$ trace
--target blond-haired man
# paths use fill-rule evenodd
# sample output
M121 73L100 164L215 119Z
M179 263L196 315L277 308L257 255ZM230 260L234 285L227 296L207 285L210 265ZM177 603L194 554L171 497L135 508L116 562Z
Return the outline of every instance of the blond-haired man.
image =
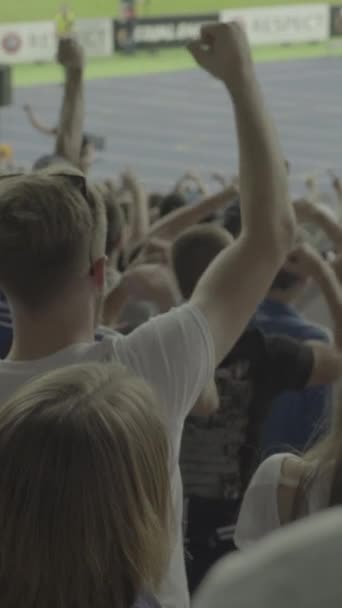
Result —
M128 336L94 343L93 337L103 294L105 267L105 225L101 211L87 201L85 185L81 178L32 176L0 181L0 286L8 297L14 320L14 340L8 359L0 364L1 398L6 398L19 386L48 369L75 362L116 359L156 388L170 439L170 471L177 527L174 550L160 595L163 608L186 608L189 604L184 565L181 528L182 512L182 493L178 462L180 443L184 420L202 391L213 377L214 369L236 342L284 261L293 242L294 222L288 195L287 177L277 136L264 105L244 33L237 24L204 27L200 40L192 43L190 50L201 66L224 83L233 101L240 144L243 223L242 235L232 247L222 253L202 278L188 304L150 321Z

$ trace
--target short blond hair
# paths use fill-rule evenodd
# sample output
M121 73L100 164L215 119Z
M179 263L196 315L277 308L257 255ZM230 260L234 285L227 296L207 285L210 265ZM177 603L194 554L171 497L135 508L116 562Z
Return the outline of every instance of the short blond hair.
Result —
M106 226L103 207L96 201L86 199L80 188L82 177L69 175L51 175L41 172L20 176L8 177L0 179L0 286L8 295L18 299L25 305L33 307L44 304L49 298L53 298L74 275L88 271L92 262L104 255Z
M23 388L0 409L0 584L2 605L30 608L131 608L141 591L156 591L166 570L170 552L171 506L168 470L168 443L164 425L158 414L159 405L153 391L140 379L133 377L118 364L88 363L53 372Z

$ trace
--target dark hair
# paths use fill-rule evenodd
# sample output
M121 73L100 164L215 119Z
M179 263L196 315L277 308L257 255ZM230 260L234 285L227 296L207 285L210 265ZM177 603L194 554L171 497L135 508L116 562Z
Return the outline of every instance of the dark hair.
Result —
M181 208L185 206L186 204L185 198L180 194L174 192L169 194L163 198L160 204L160 217L164 217L171 212Z
M199 280L209 265L222 250L231 243L228 233L221 227L207 224L193 227L187 230L174 242L171 253L173 266L179 287L182 295L185 299L189 299Z
M240 200L238 199L232 204L227 207L224 213L223 225L230 233L235 239L240 235L242 227L240 204ZM279 272L273 282L270 289L284 290L285 291L294 287L300 282L300 278L294 273L282 269Z
M159 209L165 197L162 194L158 193L150 193L148 197L148 200L149 208L153 208L158 207Z
M301 282L301 279L294 273L284 270L280 270L273 282L271 286L271 290L283 290L285 291L294 287Z
M60 166L71 165L64 158L54 154L48 154L40 157L34 162L33 166L33 170L41 170L50 167L50 166L55 164Z
M240 199L237 197L235 201L226 208L223 215L223 225L228 232L236 239L240 234L242 226L241 218L240 205Z

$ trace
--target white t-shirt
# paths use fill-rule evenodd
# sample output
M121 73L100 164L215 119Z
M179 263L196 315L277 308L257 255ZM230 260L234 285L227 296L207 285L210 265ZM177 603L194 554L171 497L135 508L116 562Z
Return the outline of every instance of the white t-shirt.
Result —
M298 482L285 477L282 473L284 460L295 457L290 453L273 455L262 463L254 475L244 496L234 536L234 542L239 549L245 549L277 529L281 527L278 505L278 490L280 485L297 488ZM331 475L316 475L306 491L306 506L309 515L328 507L331 482Z
M128 336L117 335L113 338L105 338L102 342L96 343L74 345L43 359L25 362L0 361L0 401L4 401L20 386L49 370L75 363L94 361L107 361L116 360L125 366L132 372L148 381L160 396L160 402L166 422L170 444L170 468L171 484L177 523L177 536L167 576L161 590L159 598L163 608L188 608L189 602L184 561L182 530L182 487L178 463L182 431L185 418L193 407L202 391L213 377L215 366L214 343L206 320L199 310L190 305L185 305L166 314L154 318L140 327Z

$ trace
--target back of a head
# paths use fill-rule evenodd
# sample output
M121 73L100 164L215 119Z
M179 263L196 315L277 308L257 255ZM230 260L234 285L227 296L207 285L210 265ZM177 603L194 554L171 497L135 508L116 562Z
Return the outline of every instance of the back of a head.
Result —
M270 536L267 540L257 543L255 547L240 554L223 559L210 573L197 595L193 604L194 608L226 608L228 604L236 608L245 608L250 605L256 608L339 608L342 604L342 590L340 568L340 560L342 552L342 509L328 510L318 515L312 516L290 527L284 528Z
M105 241L105 221L100 209L93 206L85 197L80 185L82 178L77 175L52 175L42 172L34 174L5 178L0 180L0 286L6 295L27 307L43 306L59 292L75 276L88 272L92 262L104 255Z
M210 225L198 225L187 230L174 242L171 253L173 266L181 294L186 299L190 298L199 280L205 271L218 254L226 247L232 243L232 238L227 231L218 226Z
M0 583L2 605L30 608L130 608L141 591L155 591L165 570L169 554L170 508L167 461L168 445L163 423L159 418L155 396L142 380L134 378L118 365L100 363L73 366L51 373L23 388L2 407L0 414L0 518L1 552Z
M164 217L175 210L183 208L186 204L185 198L180 194L176 192L172 192L163 198L160 204L160 217Z
M242 229L242 223L240 207L240 203L238 199L234 204L228 206L224 213L223 223L226 230L236 238L238 238ZM285 292L295 287L299 284L301 284L300 278L295 274L284 269L281 269L275 278L270 290L277 290Z

